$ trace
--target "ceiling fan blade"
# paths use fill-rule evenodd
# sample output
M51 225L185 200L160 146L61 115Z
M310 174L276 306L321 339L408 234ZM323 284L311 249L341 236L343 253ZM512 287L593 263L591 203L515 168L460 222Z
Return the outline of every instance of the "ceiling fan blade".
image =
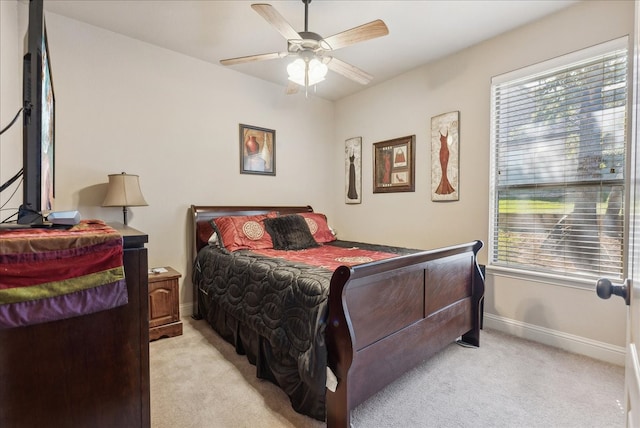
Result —
M334 57L326 64L328 68L335 72L340 74L356 82L364 85L368 84L373 78L373 76L356 67L349 64Z
M287 40L292 39L300 39L300 36L278 11L269 4L252 4L251 7L282 34Z
M366 24L341 32L324 39L325 42L334 50L338 49L360 42L387 35L389 32L385 23L381 20L376 20Z
M278 52L274 53L271 53L254 55L232 58L220 60L220 63L225 66L245 63L252 62L282 58L288 56L288 52Z

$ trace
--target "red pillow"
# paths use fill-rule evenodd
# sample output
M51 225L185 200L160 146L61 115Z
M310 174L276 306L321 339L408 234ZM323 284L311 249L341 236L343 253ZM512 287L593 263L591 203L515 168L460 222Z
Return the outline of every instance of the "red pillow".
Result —
M243 216L229 216L216 218L214 221L219 232L218 239L225 248L229 251L233 251L241 249L267 249L274 248L271 237L264 227L263 220L266 218L272 218L277 216L276 212L271 212L265 215Z
M304 217L315 240L319 243L323 243L330 242L336 240L336 237L328 226L327 219L325 215L320 213L298 213L303 217Z

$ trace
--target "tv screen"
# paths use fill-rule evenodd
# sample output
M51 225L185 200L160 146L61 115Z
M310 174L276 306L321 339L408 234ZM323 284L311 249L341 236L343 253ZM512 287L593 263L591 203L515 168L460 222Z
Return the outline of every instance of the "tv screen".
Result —
M19 208L18 223L41 223L43 216L53 210L55 193L55 100L42 0L29 0L29 25L27 35L28 50L24 57L23 90L24 123L23 132L23 205Z

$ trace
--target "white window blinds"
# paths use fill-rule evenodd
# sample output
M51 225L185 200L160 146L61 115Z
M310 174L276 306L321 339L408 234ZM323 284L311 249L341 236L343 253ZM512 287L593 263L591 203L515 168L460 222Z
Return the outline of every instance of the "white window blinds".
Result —
M626 162L627 54L625 38L492 79L491 144L491 187L490 264L573 277L607 277L621 279L623 274L623 244Z

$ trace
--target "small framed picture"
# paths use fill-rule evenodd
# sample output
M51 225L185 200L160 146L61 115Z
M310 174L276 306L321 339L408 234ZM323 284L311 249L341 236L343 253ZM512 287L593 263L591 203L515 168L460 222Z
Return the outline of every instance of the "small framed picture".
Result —
M362 156L361 150L362 138L360 137L356 137L345 140L345 204L357 204L361 203L361 178Z
M373 182L374 184L373 193L410 192L415 191L415 161L414 157L415 143L415 135L404 137L377 143L374 143L374 165L373 169L374 173Z
M275 130L240 124L239 129L240 161L240 173L245 174L276 175L276 134Z

